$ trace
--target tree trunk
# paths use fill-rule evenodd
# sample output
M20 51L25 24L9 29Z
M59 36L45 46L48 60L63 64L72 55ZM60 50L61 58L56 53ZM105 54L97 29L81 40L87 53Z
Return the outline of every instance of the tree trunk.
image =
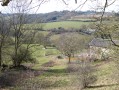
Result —
M16 60L14 60L13 65L15 68L17 65Z
M45 45L44 44L44 48L47 49L47 46Z
M71 56L67 57L69 58L69 63L71 63Z
M14 67L18 67L22 64L16 60L15 60L13 64Z
M74 52L73 55L72 53L73 57L75 57Z
M2 50L0 48L0 68L2 65Z

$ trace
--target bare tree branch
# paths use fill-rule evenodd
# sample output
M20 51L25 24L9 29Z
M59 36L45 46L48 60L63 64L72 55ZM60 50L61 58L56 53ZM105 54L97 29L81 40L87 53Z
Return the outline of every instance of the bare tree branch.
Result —
M106 0L105 3L103 10L100 21L100 23L102 23L103 17L105 13L106 8L108 4L108 0Z
M78 6L75 10L77 10L80 6L82 8L86 3L88 0L85 0L83 3ZM75 0L76 2L77 4L77 0Z
M65 0L62 0L65 5L68 5Z

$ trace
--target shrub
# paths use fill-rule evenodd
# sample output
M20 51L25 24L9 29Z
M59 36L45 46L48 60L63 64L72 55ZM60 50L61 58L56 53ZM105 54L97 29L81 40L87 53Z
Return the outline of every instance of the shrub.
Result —
M24 62L35 62L35 60L32 56L31 52L27 49L23 47L19 49L18 50L17 56L14 52L11 56L14 66L19 66Z
M96 71L94 67L92 66L90 61L88 60L79 60L81 61L78 60L74 63L72 63L68 64L68 69L67 67L68 72L73 73L74 74L75 72L76 78L76 82L77 88L81 89L80 90L84 88L89 87L89 85L93 83L97 80L95 75L93 73Z
M63 57L61 56L57 56L58 59L63 59Z
M97 80L95 75L94 74L95 70L96 71L94 67L92 66L90 61L86 60L78 62L78 67L77 76L79 83L79 84L81 88L85 88L89 86L89 85L93 83Z

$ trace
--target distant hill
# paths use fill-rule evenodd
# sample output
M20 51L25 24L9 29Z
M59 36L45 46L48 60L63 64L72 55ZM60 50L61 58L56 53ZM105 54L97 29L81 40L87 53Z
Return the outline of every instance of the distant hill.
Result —
M73 17L83 15L87 15L91 14L89 15L96 13L93 11L88 11L84 12L80 11L68 11L64 10L66 11L61 11L59 12L55 11L50 13L40 14L31 14L30 17L37 22L41 22L41 21L46 23L47 22L52 22L59 21L63 21L71 19Z
M51 22L59 21L72 20L87 19L94 19L92 18L101 16L101 12L95 13L95 11L70 11L64 10L66 11L59 11L61 12L56 11L48 13L42 14L29 14L27 15L28 21L27 23L31 23L36 22L34 23L44 22L42 23ZM105 13L105 17L113 15L111 13L107 12ZM13 14L2 14L7 17L7 16L11 16Z

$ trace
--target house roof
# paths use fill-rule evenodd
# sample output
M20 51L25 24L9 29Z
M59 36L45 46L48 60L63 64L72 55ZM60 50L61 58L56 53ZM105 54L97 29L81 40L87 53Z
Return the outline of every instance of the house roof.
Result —
M111 44L112 46L112 44L111 40L107 39L95 38L89 43L89 47L90 46L103 47L109 47ZM118 42L119 42L119 41L118 40Z

